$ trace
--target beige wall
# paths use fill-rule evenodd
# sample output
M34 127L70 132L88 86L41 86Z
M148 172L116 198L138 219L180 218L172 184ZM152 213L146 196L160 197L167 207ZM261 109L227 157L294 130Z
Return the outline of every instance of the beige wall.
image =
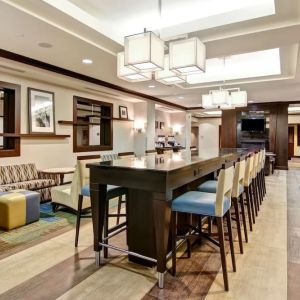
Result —
M299 124L300 127L300 115L289 115L288 118L288 123L290 124L294 124L294 155L296 156L300 156L300 146L297 145L297 125L295 124Z
M27 88L30 87L55 92L55 108L56 134L70 134L71 138L53 140L55 139L44 140L40 139L21 139L21 157L0 158L0 165L34 162L39 169L55 167L73 166L76 160L76 156L88 154L88 152L82 153L73 153L72 126L58 125L57 120L73 120L73 96L75 95L103 101L114 103L114 117L119 117L119 105L123 105L128 107L129 118L133 120L134 113L133 103L120 101L103 97L101 96L73 90L69 88L54 85L31 80L6 74L0 73L0 81L13 83L21 85L21 133L28 133L27 101ZM114 153L130 151L134 151L133 134L134 136L133 122L124 122L114 121L113 126L113 151L105 152L100 153Z
M203 119L199 119L198 128L199 126L199 145L198 147L199 151L199 155L206 155L210 151L219 147L219 125L221 125L221 118L207 118Z

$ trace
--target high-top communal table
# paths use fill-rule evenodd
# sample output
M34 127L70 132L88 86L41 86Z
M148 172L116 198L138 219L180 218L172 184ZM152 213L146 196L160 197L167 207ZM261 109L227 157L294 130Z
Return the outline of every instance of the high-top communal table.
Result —
M169 248L169 240L171 209L171 200L186 191L197 186L203 177L221 168L222 164L226 161L236 160L241 154L245 154L245 150L239 149L211 149L206 157L191 156L191 152L177 153L162 156L154 155L138 158L130 158L87 164L90 169L90 185L94 240L94 249L96 257L96 264L100 266L100 252L103 246L102 236L106 207L106 192L107 184L128 187L127 206L127 238L128 250L124 251L129 254L129 260L146 265L157 264L159 287L163 288L167 256ZM116 250L122 250L115 247Z

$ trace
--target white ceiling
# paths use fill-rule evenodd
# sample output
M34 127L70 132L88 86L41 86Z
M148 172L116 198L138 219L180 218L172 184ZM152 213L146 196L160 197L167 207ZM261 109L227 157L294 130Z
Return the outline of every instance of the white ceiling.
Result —
M0 32L1 48L112 83L175 103L189 107L201 106L201 95L220 82L211 82L192 85L172 86L166 86L154 81L131 83L118 79L116 75L116 53L122 50L122 46L119 41L113 34L122 35L124 24L132 25L142 22L140 17L155 11L157 1L110 0L86 0L54 1L64 5L74 5L85 13L85 23L43 1L29 0L1 0L0 5ZM230 0L225 3L241 4L225 11L220 5L217 12L206 10L206 15L202 13L188 21L187 19L178 19L177 23L167 20L162 28L165 36L172 36L189 31L189 36L197 36L207 45L207 58L215 58L276 48L280 48L280 57L281 75L235 79L225 83L229 85L235 85L248 92L248 98L254 102L283 101L300 100L299 54L298 45L300 38L300 0L275 0L275 14L267 15L268 2L264 0L239 0L235 2ZM175 12L184 8L188 10L191 5L206 5L218 0L163 0L162 16L168 16L168 12ZM106 31L101 28L97 30L93 27L95 18L111 26ZM102 90L104 88L78 81L75 86L83 89L87 87ZM22 68L19 64L0 58L0 65ZM22 76L41 77L40 70L27 70ZM60 76L45 76L45 80L50 77L54 82L57 77L57 83L71 81L68 79L62 80ZM253 19L241 11L246 7L249 13L254 10L258 15ZM91 65L81 64L82 58L90 58L95 62ZM46 42L52 44L53 48L42 48L37 45L41 42ZM264 9L252 9L259 2L265 5ZM209 17L211 22L204 22L207 26L203 27L203 20L208 21ZM140 32L141 28L137 27L135 32ZM149 88L148 85L155 85L155 88ZM266 16L259 17L259 13ZM238 20L243 17L244 21ZM132 23L127 21L133 19Z

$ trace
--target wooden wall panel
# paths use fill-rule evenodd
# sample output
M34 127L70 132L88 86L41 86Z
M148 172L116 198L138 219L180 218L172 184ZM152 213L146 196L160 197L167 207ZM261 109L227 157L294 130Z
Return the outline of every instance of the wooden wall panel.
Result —
M281 169L288 169L288 103L277 102L279 103L256 104L250 105L246 108L238 108L234 110L227 110L223 111L222 118L222 148L228 148L237 147L237 113L243 111L248 111L250 110L255 111L259 110L266 111L270 111L269 132L269 151L276 153L276 168Z
M222 129L221 142L222 148L235 148L237 143L236 135L237 133L237 125L236 110L224 110L222 113Z

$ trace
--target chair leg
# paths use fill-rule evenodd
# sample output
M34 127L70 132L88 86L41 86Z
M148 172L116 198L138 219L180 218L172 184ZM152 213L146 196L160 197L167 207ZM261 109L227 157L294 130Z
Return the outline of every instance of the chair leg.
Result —
M257 203L257 199L255 191L256 191L255 185L255 181L253 178L252 182L249 187L250 197L251 201L253 205L252 207L253 207L255 214L255 215L254 217L254 213L252 211L253 217L253 223L255 223L255 217L256 216L258 215Z
M224 284L225 290L228 291L229 289L228 277L226 259L225 246L224 237L223 218L221 217L217 217L217 224L219 240L220 247L220 251L222 267Z
M51 204L53 213L57 212L58 206L60 206L56 203L53 203L53 201Z
M109 221L108 213L109 215L109 199L108 202L106 206L105 216L104 225L103 235L105 239L108 235ZM103 251L104 258L108 258L108 248L106 247L102 247L104 248ZM109 242L106 240L102 242L105 243L103 244L107 244Z
M121 212L122 200L122 196L119 196L118 201L117 215L118 214L116 221L116 225L118 225L120 220L120 216L119 216Z
M234 207L236 219L237 227L238 237L239 243L240 253L243 254L243 246L241 230L240 216L238 204L238 200L237 198L233 198L232 200Z
M255 205L256 201L255 203L255 198L253 194L253 181L250 185L248 190L250 202L251 205L252 219L253 224L255 224Z
M172 249L172 267L171 272L173 276L176 276L176 240L177 242L176 236L177 218L177 214L176 212L172 212L171 217L171 231Z
M76 221L76 228L75 243L75 247L79 246L78 245L79 234L80 226L81 216L82 212L82 208L83 196L81 195L79 195L78 200L77 218Z
M250 202L248 187L245 187L245 193L246 197L247 209L248 214L249 224L250 231L253 231L252 224L251 208L251 200Z
M187 248L188 258L191 258L191 251L192 253L191 248L191 241L188 237L187 242ZM192 225L192 214L189 214L189 225ZM191 233L191 229L189 227L189 234Z
M247 229L246 220L245 209L244 204L243 193L240 197L241 212L242 216L243 225L245 240L247 244L248 242L248 236Z
M265 171L264 168L262 173L264 173L262 175L263 179L264 193L266 196L266 188L265 175Z
M232 227L231 214L229 209L228 212L226 214L227 224L229 239L231 255L233 271L236 272L236 263L235 258L234 245L233 240Z

